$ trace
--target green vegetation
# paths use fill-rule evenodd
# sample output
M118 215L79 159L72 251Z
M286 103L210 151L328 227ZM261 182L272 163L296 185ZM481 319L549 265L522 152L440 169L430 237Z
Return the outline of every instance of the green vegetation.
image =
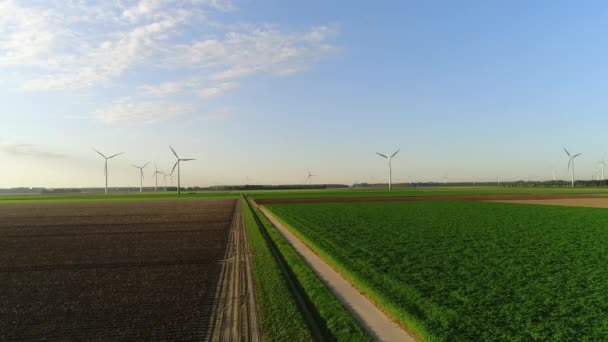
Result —
M246 227L251 250L257 299L263 324L265 339L269 341L309 341L313 339L311 332L305 321L287 282L258 226L255 219L246 202L242 200Z
M258 209L254 209L269 236L280 253L289 266L291 272L306 295L307 299L314 308L317 323L322 326L322 333L328 340L345 341L370 341L372 340L350 313L318 277L315 273L289 243L264 215Z
M288 190L266 191L250 191L246 193L256 199L277 199L300 198L336 198L343 197L347 198L364 197L385 197L420 196L450 196L473 195L499 195L532 194L608 194L608 188L535 188L481 187L444 187L432 188L428 187L426 188L398 189L391 191L377 189L371 190L354 189L338 190Z
M206 191L204 192L183 192L179 197L173 192L154 192L132 193L118 193L106 195L98 193L94 194L81 194L39 195L0 195L0 204L5 203L22 203L29 202L33 203L40 202L69 202L92 201L110 201L133 200L170 200L177 199L181 200L196 199L213 199L238 198L239 192L215 191Z
M608 211L604 209L458 201L422 202L405 202L312 204L268 205L282 220L363 291L424 340L433 341L459 340L482 341L584 340L595 341L608 341L608 295L608 270Z

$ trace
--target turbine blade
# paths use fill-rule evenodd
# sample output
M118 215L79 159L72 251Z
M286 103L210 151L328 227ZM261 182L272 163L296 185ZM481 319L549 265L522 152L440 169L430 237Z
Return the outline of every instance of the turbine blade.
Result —
M582 155L582 153L579 153L573 156L572 157L572 158L576 158L578 156Z
M142 169L146 167L149 163L149 161L146 163L141 167Z
M139 169L140 167L136 165L132 164L129 164L132 166Z
M179 158L179 157L173 148L169 145L170 148L173 153L178 160Z
M179 162L179 159L174 165L172 169L171 174L172 175Z
M391 155L391 158L398 154L400 151L400 149L399 149Z
M181 161L190 161L195 160L197 159L178 159Z
M106 158L106 156L97 150L95 148L91 147L92 149L104 158Z
M563 149L568 156L570 157L570 153L568 151L564 146Z
M109 157L107 158L109 159L113 158L119 155L124 154L124 152L122 152L117 154L116 154Z
M385 155L377 152L376 152L378 155L387 159L389 158Z
M572 163L572 158L570 158L569 160L568 167L568 171L570 169L571 161Z

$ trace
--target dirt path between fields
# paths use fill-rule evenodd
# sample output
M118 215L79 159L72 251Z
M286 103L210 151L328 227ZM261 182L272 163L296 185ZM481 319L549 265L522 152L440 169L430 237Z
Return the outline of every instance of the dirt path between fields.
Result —
M382 341L415 341L417 340L384 313L367 298L358 291L342 276L316 254L305 244L285 227L263 207L258 207L261 211L273 224L279 231L289 242L328 287L374 339Z
M493 200L487 202L513 203L528 204L546 205L569 206L581 207L604 208L608 208L608 198L569 198L567 199L547 199L537 200L539 199L531 200L530 199L524 200Z
M546 200L569 199L608 199L608 195L598 194L515 194L511 195L460 195L438 196L406 196L384 197L359 197L311 198L270 199L258 199L254 200L260 205L269 204L285 204L308 203L332 203L355 202L376 202L399 201L450 201L463 200L486 201L508 201L531 200Z
M241 201L236 201L235 208L228 245L224 259L228 260L223 264L219 285L219 294L218 298L219 304L216 309L216 316L211 342L230 341L261 341L263 336L255 297L251 258L242 211Z

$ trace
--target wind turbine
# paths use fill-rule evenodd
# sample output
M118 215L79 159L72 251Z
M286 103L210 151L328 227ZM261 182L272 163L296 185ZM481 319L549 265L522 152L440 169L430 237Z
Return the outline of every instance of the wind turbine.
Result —
M603 181L605 179L604 176L604 168L606 165L605 158L605 154L602 158L602 160L595 163L596 164L600 164L601 166L601 180Z
M376 152L379 156L383 157L388 160L389 171L388 188L389 192L392 188L392 176L391 161L394 156L397 155L400 150L399 148L397 151L393 153L390 157L387 157L386 155Z
M149 161L142 166L138 166L133 164L130 164L134 167L139 169L140 171L140 193L143 192L143 184L144 174L143 170L149 163Z
M168 174L164 172L160 171L158 173L163 175L164 181L164 190L166 193L167 189L167 178Z
M155 169L153 176L155 176L155 192L157 192L158 184L158 174L164 174L163 172L159 171L158 170L157 165L158 164L154 163Z
M171 146L169 146L171 150L175 156L177 160L172 169L171 173L172 175L174 171L177 166L178 187L177 185L177 195L180 195L181 193L181 188L180 190L181 185L180 180L180 162L185 161L191 161L196 159L184 159L179 157L175 151Z
M568 169L571 169L571 187L574 187L574 159L578 156L582 154L583 153L574 154L576 155L571 155L569 151L564 147L563 149L569 158Z
M309 182L309 180L313 177L317 175L312 174L308 168L307 170L308 175L307 178L305 180L304 184L305 182L305 184Z
M124 153L125 152L123 152L107 157L103 154L94 148L92 148L92 149L105 159L104 171L105 179L105 193L107 196L108 192L108 160Z

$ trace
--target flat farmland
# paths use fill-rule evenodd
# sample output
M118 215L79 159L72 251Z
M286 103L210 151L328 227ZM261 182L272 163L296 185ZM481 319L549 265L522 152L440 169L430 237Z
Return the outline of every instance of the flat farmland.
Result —
M235 200L192 200L188 201L103 202L0 204L0 334L0 340L106 340L110 339L133 340L201 340L209 334L222 261L225 254L235 206Z
M323 257L389 313L424 340L433 341L455 341L608 340L608 248L608 209L546 206L468 201L412 201L408 202L374 202L291 204L266 204L268 208Z

